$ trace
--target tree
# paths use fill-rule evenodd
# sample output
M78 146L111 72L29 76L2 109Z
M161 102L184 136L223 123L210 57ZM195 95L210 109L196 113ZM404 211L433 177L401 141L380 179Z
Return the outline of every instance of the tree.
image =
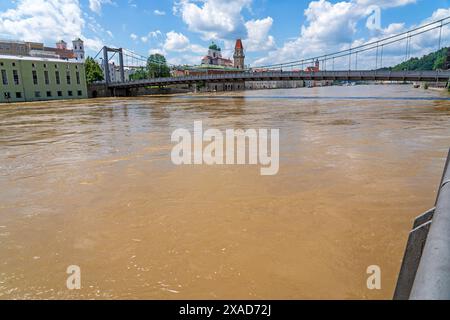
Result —
M93 82L100 81L104 80L104 77L103 72L100 66L92 57L88 57L85 62L85 66L86 78L88 84L92 84Z
M134 72L134 73L130 75L130 80L133 81L147 79L148 77L148 73L144 67L142 67Z
M445 69L446 65L446 61L447 61L446 55L440 55L439 58L438 56L434 62L433 69L436 70L441 70Z
M152 78L169 77L170 75L170 69L164 56L160 54L151 54L147 61L147 71L151 79Z
M434 70L445 69L446 65L447 58L448 48L442 48L441 50L431 53L420 58L412 58L391 68L391 70L396 71L401 71L405 70L414 71L419 71Z

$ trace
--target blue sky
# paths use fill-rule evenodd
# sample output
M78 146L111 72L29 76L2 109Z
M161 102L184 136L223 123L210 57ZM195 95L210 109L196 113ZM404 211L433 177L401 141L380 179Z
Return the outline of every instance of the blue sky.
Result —
M404 31L420 24L450 15L450 2L446 0L322 0L310 1L288 0L97 0L17 0L0 2L0 38L42 41L50 45L61 37L67 41L79 36L85 40L89 55L95 54L102 45L123 47L145 55L156 52L164 53L171 63L199 63L212 40L222 46L225 57L231 57L235 39L239 37L244 40L248 65L289 61L325 53ZM370 29L365 25L372 12L375 5L381 14L380 25L375 29ZM419 55L433 50L433 45L419 39L413 53ZM445 29L443 33L444 45L450 45L450 30ZM392 64L400 57L400 50L390 52Z

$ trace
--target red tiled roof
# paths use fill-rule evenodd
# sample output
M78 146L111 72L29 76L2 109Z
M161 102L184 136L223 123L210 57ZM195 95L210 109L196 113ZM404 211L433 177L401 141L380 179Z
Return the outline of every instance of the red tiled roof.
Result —
M243 45L241 39L238 39L236 42L235 49L243 49Z
M74 50L71 50L57 49L56 52L61 58L66 59L72 59L76 57L73 51Z

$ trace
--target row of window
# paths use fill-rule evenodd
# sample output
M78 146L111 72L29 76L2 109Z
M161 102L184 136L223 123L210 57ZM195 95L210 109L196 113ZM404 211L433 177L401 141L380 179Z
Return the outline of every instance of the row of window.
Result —
M4 62L0 62L0 66L4 67L2 66L4 66ZM12 62L12 66L15 67L16 65L16 63L14 62Z
M4 92L4 98L7 100L11 99L11 97L12 97L10 92ZM16 92L15 95L16 99L22 99L23 95L22 96L22 92ZM46 97L49 98L53 97L53 95L52 91L47 91L46 93ZM42 96L40 91L36 91L35 94L35 98L41 98ZM63 92L61 91L57 91L56 94L57 97L61 97L63 96ZM68 91L67 94L69 97L73 97L74 96L74 92L72 91ZM83 94L82 90L78 90L77 92L77 96L82 96Z
M47 64L43 64L44 69L47 69L48 67L48 65ZM32 63L32 68L36 68L36 64L34 63ZM68 64L66 64L66 69L70 69L70 65ZM58 69L58 65L56 63L54 66L55 69ZM75 69L78 70L78 65L75 65Z
M8 85L8 79L6 70L1 70L1 74L2 80L3 85ZM15 85L19 85L20 84L18 72L17 70L13 70L13 80Z
M16 63L14 62L11 63L12 67L16 67ZM4 62L0 62L0 66L3 67L5 65ZM32 68L36 68L36 64L34 63L32 63ZM47 64L43 64L43 66L45 69L49 66ZM66 64L66 69L69 69L70 67L70 65L68 64ZM58 65L56 63L54 66L55 69L58 69ZM79 70L78 69L78 65L75 65L75 69Z
M25 52L23 53L27 52L27 48L26 47L21 45L12 47L9 45L0 45L0 50L10 51L12 50L14 51Z
M1 74L2 80L3 85L7 85L9 84L8 77L6 70L1 70ZM20 85L19 75L17 70L13 70L13 80L15 85ZM36 70L33 70L32 73L33 84L38 86L38 75ZM44 81L46 85L50 85L50 80L49 73L46 69L44 72ZM71 73L68 69L68 71L66 71L66 81L67 85L71 85ZM59 85L61 84L60 73L59 71L55 71L55 76L56 84ZM77 70L76 75L76 80L77 86L81 84L80 74Z

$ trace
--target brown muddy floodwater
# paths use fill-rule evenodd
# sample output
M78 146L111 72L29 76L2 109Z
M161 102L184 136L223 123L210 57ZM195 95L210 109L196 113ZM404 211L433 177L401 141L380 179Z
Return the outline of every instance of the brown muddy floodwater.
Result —
M106 298L149 299L391 299L406 240L414 217L432 207L450 143L450 102L447 94L396 85L392 86L365 86L261 91L197 96L174 96L92 100L0 106L0 299ZM257 166L174 166L170 160L172 130L192 127L195 120L202 120L204 126L221 129L280 128L280 170L277 176L261 176ZM382 271L382 290L368 291L366 268L378 264ZM80 265L82 290L69 291L66 287L68 265Z

